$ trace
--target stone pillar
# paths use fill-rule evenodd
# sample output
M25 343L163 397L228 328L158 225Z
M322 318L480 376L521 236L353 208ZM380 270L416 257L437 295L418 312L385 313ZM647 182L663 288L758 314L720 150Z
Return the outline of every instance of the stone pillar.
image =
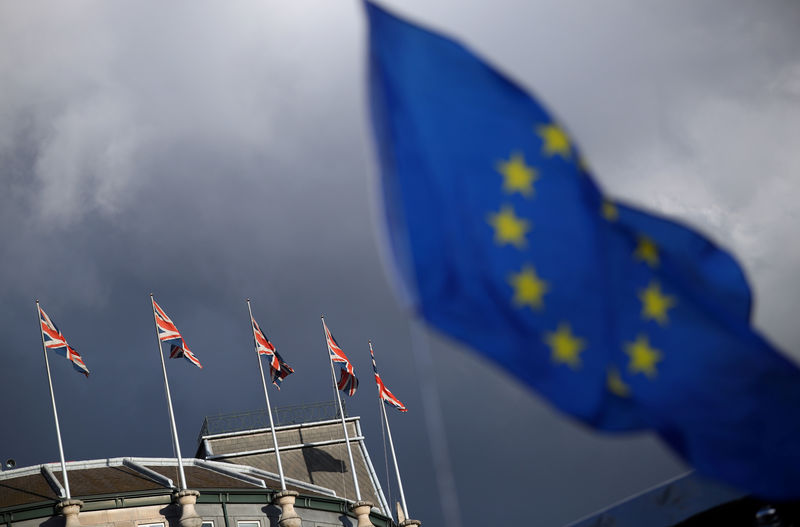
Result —
M64 527L79 527L80 523L78 518L80 510L84 504L81 500L73 499L68 499L60 502L57 506L57 511L65 517L66 522Z
M195 510L196 499L201 494L195 490L182 490L173 494L173 501L177 503L181 508L179 523L180 527L201 527L202 523L202 519Z
M301 519L294 508L295 501L298 494L298 492L290 490L284 490L274 495L273 502L281 507L281 517L278 523L280 527L301 527Z
M374 527L369 518L369 514L373 505L370 501L357 501L352 504L349 509L352 513L356 515L357 521L357 527Z

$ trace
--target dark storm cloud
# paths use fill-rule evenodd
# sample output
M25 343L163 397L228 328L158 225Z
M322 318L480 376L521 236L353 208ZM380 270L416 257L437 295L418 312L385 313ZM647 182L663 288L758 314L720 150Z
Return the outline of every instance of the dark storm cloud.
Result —
M284 405L328 399L332 396L319 317L322 312L362 378L361 392L349 404L352 413L361 415L374 464L382 475L383 458L365 340L372 337L385 380L412 411L391 416L411 513L429 525L444 525L438 506L407 321L391 293L377 252L370 176L374 171L363 86L363 19L357 2L245 2L109 3L88 1L68 6L28 2L0 6L0 238L1 348L6 370L0 392L6 402L0 454L28 465L57 459L33 301L37 296L94 373L87 381L56 356L52 363L67 458L76 459L136 455L172 455L148 295L153 290L206 368L201 371L174 360L168 364L184 454L192 455L203 415L262 407L243 298L252 297L254 314L296 371L272 403ZM791 241L800 221L794 211L800 165L800 62L796 59L798 10L790 4L707 3L681 5L629 2L592 6L564 3L429 3L418 1L396 6L427 24L449 30L542 96L577 136L603 185L612 193L688 219L736 251L749 271L757 292L757 321L790 353L797 355L798 250ZM562 417L498 370L483 367L471 353L431 335L434 366L465 525L484 524L497 488L508 496L496 522L526 523L533 498L542 524L562 524L679 472L684 468L650 438L599 437Z

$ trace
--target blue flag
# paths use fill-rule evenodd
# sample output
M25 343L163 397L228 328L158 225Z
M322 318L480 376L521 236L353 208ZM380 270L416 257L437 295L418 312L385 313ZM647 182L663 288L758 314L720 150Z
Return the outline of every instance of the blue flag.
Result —
M750 327L751 295L744 274L733 258L700 234L681 225L606 198L599 189L570 134L523 89L456 42L402 20L367 1L369 28L370 91L375 134L381 163L383 197L390 244L400 274L416 310L432 326L470 346L543 395L559 409L601 430L653 430L700 472L767 498L800 498L800 371Z

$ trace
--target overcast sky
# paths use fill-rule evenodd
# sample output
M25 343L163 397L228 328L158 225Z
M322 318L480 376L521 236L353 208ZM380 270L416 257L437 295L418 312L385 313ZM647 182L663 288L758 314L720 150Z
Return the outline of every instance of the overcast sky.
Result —
M191 456L203 416L263 408L244 299L252 297L254 315L295 371L272 401L279 406L331 399L330 373L319 317L322 313L363 381L359 393L347 403L351 414L361 415L372 459L383 479L384 457L366 342L372 338L385 382L410 409L407 415L390 414L411 516L431 526L445 525L439 504L407 314L395 298L381 262L374 200L376 167L364 96L365 20L359 3L351 0L126 2L83 1L63 2L0 2L0 353L4 364L0 455L25 466L59 459L34 306L37 297L93 372L86 380L56 356L51 362L67 459L173 455L148 293L153 291L206 368L200 371L182 360L167 363L183 452ZM734 252L742 262L755 289L755 324L788 354L800 360L798 215L800 156L800 10L794 2L511 1L474 2L386 1L396 11L458 38L539 96L572 132L607 192L688 221ZM498 370L487 371L472 352L430 333L428 339L464 525L510 524L560 525L686 470L651 436L602 437L555 413L541 399Z

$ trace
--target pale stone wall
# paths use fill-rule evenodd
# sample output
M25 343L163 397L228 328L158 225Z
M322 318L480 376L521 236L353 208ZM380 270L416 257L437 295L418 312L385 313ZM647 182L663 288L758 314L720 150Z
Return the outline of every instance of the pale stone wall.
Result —
M168 527L170 520L177 522L177 515L179 512L175 506L165 504L153 506L95 511L89 511L81 512L78 518L81 526L100 527L135 527L142 524L163 522Z
M94 511L83 511L78 515L79 527L138 527L142 525L163 522L166 527L179 527L180 507L172 503ZM227 503L228 527L237 527L238 521L258 521L260 527L279 527L281 508L273 504ZM341 512L326 511L296 507L296 511L301 520L300 527L356 527L357 523L356 519ZM203 521L214 521L214 527L226 527L222 504L201 503L194 506L196 511ZM9 527L64 527L66 521L59 514L49 517L12 522Z
M326 425L280 430L276 433L279 444L283 446L334 440L343 440L343 436L341 423L332 423ZM263 449L273 447L271 432L259 432L254 434L238 435L232 437L211 439L208 440L214 455L219 455ZM352 439L357 436L357 429L354 421L347 421L348 436Z

